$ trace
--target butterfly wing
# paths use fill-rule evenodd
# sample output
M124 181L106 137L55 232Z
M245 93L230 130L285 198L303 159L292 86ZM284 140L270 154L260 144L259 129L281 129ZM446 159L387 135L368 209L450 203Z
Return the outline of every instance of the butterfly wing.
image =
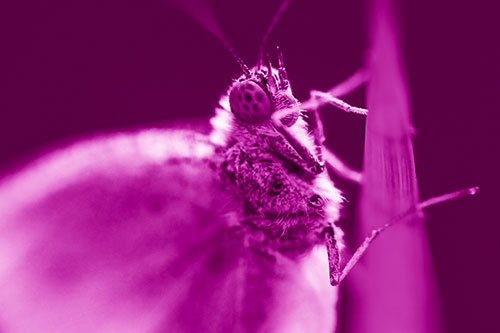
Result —
M0 314L1 332L189 332L193 331L214 332L269 332L296 331L306 327L316 332L330 332L333 326L335 290L329 286L326 254L323 249L317 249L300 261L293 261L252 251L245 247L245 235L238 227L240 209L237 200L220 185L215 166L210 162L214 153L213 147L204 135L182 130L146 130L133 133L117 134L90 139L46 155L22 170L4 179L0 184Z

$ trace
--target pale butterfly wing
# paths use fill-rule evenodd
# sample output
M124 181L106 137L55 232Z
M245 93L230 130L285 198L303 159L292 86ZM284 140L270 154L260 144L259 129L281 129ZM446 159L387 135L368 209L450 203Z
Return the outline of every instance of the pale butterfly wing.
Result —
M320 247L298 261L271 257L246 249L244 234L236 227L239 218L236 200L219 185L215 170L209 162L214 149L205 136L193 132L177 130L144 130L137 132L103 136L77 143L44 156L24 169L4 179L0 184L0 323L2 332L194 332L300 332L306 329L315 332L331 332L334 325L335 288L329 286L327 260L324 248Z

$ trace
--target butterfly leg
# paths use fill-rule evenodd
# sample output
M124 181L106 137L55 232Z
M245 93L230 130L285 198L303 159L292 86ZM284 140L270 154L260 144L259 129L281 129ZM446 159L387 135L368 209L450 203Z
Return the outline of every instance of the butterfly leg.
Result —
M275 126L285 137L305 162L307 169L314 174L320 174L324 169L324 161L340 176L355 183L361 183L361 173L351 168L343 161L331 150L324 145L325 139L323 124L320 117L319 112L315 109L310 117L311 121L311 127L316 148L316 152L312 152L296 139L286 126L283 126L280 119L272 119Z
M318 110L312 110L310 118L309 116L313 137L314 135L314 140L318 157L321 162L325 161L338 175L346 179L355 183L361 183L361 172L358 171L351 168L330 149L324 145L326 138L324 132L324 127Z
M341 272L340 263L340 252L335 239L334 234L333 227L329 226L324 229L324 233L327 250L329 266L329 272L330 282L332 286L338 285L340 281Z
M311 167L306 161L307 159L311 159L315 158L312 156L304 158L303 156L299 154L298 150L286 139L283 137L280 136L276 137L269 137L267 142L272 149L278 154L282 157L289 161L290 161L304 169L311 169ZM312 168L314 168L314 162L311 162ZM308 171L315 173L312 170ZM308 153L305 150L304 153Z
M341 100L326 93L318 91L311 91L312 98L307 102L299 106L278 110L272 115L272 119L275 126L290 142L291 144L306 161L310 167L318 173L322 171L323 160L325 160L338 174L347 179L357 183L361 182L361 174L357 171L353 170L330 150L326 148L323 150L325 140L324 129L318 110L321 105L328 103L338 107L347 112L351 112L359 114L366 115L368 110L352 106ZM311 110L311 128L313 133L316 149L315 155L302 145L293 136L288 129L290 121L298 112L297 108Z
M274 138L269 141L270 146L277 152L284 157L294 162L314 175L321 173L324 169L324 165L319 160L316 155L301 143L293 134L289 132L287 128L275 124L275 126L281 134L283 134L284 139Z
M282 94L283 102L279 99L275 102L277 111L273 113L272 118L273 123L276 129L281 132L306 163L307 169L314 174L318 174L324 171L324 159L341 176L349 180L357 183L361 183L361 173L352 169L330 150L326 148L323 156L323 150L325 138L323 125L318 110L321 105L326 104L332 104L348 112L353 112L367 115L367 110L352 106L341 100L331 95L332 93L346 94L357 88L367 80L366 70L358 70L358 71L345 81L334 87L327 93L316 91L311 91L311 99L302 105L295 103L291 103L290 99L286 97L286 93ZM312 152L307 148L293 135L289 129L295 122L299 113L302 109L312 110L311 125L315 143L316 151ZM283 63L281 51L278 49L279 56L280 76L281 80L288 83L287 78ZM283 89L289 89L289 87L280 87ZM271 71L269 63L269 71Z
M330 249L332 247L330 237L327 231L327 247L330 266L330 279L333 285L333 281L337 284L341 282L358 262L375 239L384 231L394 225L405 221L409 218L416 216L422 213L423 209L443 202L477 194L479 187L472 187L437 196L426 200L396 216L386 223L378 228L374 228L359 246L343 268L340 268L340 262L336 267L337 261L333 260L333 272L332 269L331 251L333 256L336 253ZM332 280L332 275L336 279Z
M350 113L354 113L366 116L368 114L368 110L363 108L353 106L336 97L332 95L328 92L323 92L315 90L311 90L311 100L315 100L316 98L318 106L324 105L326 104L330 104L346 112Z
M312 131L314 136L315 144L317 148L317 153L321 161L326 160L327 164L340 176L355 183L361 183L361 172L351 168L330 149L324 145L326 139L324 133L324 127L318 110L321 104L317 104L315 107L310 109L312 114L310 118ZM316 103L330 102L335 105L346 111L366 114L367 110L351 106L338 98L336 98L347 94L358 88L368 80L368 75L366 70L363 68L357 71L347 79L333 87L327 92L311 91L311 100L316 100Z
M352 168L345 162L341 159L330 149L326 146L322 146L324 158L328 166L332 168L339 176L354 183L361 184L362 178L362 173L359 171Z
M304 103L307 103L317 104L315 110L325 104L330 104L347 112L351 113L355 113L363 115L367 115L368 111L367 109L352 106L338 98L350 93L367 82L369 78L367 69L361 68L344 81L336 85L326 92L316 90L312 90L310 100Z
M368 111L367 109L351 106L339 98L350 93L364 84L369 80L368 72L365 68L361 68L344 81L336 85L326 92L315 90L311 90L311 97L307 100L302 102L299 106L278 111L273 114L273 118L276 120L292 116L290 115L301 110L316 110L326 104L330 104L343 110L350 113L355 113L363 115L367 115Z

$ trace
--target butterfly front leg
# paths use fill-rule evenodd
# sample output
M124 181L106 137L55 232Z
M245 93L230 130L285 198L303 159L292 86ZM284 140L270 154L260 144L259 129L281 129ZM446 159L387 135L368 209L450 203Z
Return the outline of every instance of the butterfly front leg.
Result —
M327 250L329 267L329 271L330 285L335 286L339 284L342 272L340 258L340 251L337 245L337 242L334 236L334 231L332 226L327 226L323 231L324 236L325 238L325 242Z
M299 155L306 170L314 175L318 175L324 171L324 164L320 160L316 154L308 148L292 132L289 127L284 125L281 118L277 120L273 118L273 124L279 133L281 133L286 140L289 144L296 152ZM286 117L291 117L287 115Z
M289 132L285 130L285 136L288 141L297 151L304 161L309 171L316 175L322 173L324 170L324 164L320 162L319 157L310 150L297 139L294 135Z
M325 140L324 129L322 121L318 111L316 110L311 111L311 129L314 139L316 151L312 152L303 145L291 132L284 124L284 120L287 121L293 117L293 113L297 111L293 108L286 110L280 110L273 115L273 123L277 129L281 132L302 157L305 160L308 167L314 174L320 174L324 169L324 161L340 176L355 183L361 183L361 172L353 169L349 166L330 149L324 145Z
M305 170L309 171L311 173L316 174L311 170L317 167L315 164L308 164L304 158L300 155L295 147L291 144L285 138L281 136L275 137L269 137L267 141L269 145L277 154Z
M298 108L309 110L311 114L309 118L310 119L311 131L314 137L314 141L316 148L316 154L321 164L324 161L340 176L355 183L361 183L361 172L353 169L349 166L330 149L324 145L326 138L324 132L324 126L318 111L320 107L326 104L330 104L339 108L346 112L367 115L368 110L350 105L337 97L348 94L363 85L368 81L368 75L366 70L361 68L348 78L335 86L326 92L318 91L315 90L311 91L311 98L300 105L290 108L285 108L273 114L274 121L283 123L287 119L291 118L293 114L298 112Z
M323 162L324 159L328 165L333 169L336 174L352 182L360 184L362 177L361 172L352 168L325 145L326 138L324 132L324 128L322 120L318 110L313 110L310 117L311 123L311 130L313 134L317 152Z

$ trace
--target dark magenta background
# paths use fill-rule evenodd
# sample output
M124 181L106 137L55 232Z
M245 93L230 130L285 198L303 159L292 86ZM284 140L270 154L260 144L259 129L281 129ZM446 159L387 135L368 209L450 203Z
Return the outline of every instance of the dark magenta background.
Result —
M210 116L220 94L224 92L239 69L222 44L185 13L160 0L130 1L29 1L2 3L0 10L1 53L0 58L0 167L5 170L19 164L54 144L100 132L134 127L159 126L169 121ZM480 185L482 189L479 197L443 204L429 210L428 228L433 258L448 332L486 332L497 326L499 291L500 218L498 211L499 104L500 76L497 8L484 1L463 4L452 1L437 2L426 0L410 2L401 8L401 25L415 126L417 171L423 198L467 186ZM279 44L285 52L285 59L294 90L299 99L306 99L310 89L326 89L346 77L361 65L367 43L365 2L361 1L316 1L294 0L271 36L269 46ZM232 45L251 66L255 60L259 41L280 1L213 1L216 18ZM328 144L354 166L361 167L364 121L360 118L327 108L324 112L327 124ZM363 106L363 92L359 91L345 98L352 103ZM345 192L355 202L356 190L348 186ZM348 208L347 215L354 213Z

